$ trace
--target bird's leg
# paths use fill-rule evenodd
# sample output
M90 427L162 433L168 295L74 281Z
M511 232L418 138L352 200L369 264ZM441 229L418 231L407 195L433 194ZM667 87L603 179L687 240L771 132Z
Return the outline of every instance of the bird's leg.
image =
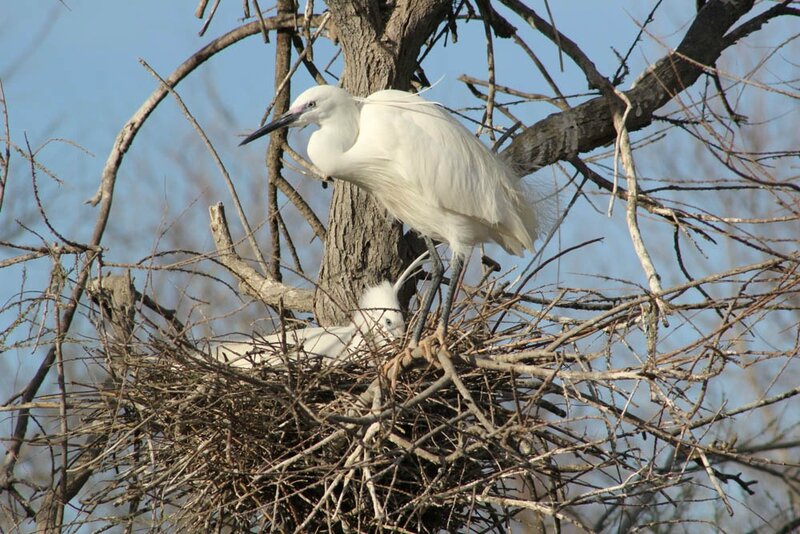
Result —
M424 239L430 254L431 262L431 275L430 286L425 296L413 334L411 342L411 347L416 347L419 343L435 294L443 278L444 267L433 242L429 237L425 236Z
M453 255L451 263L451 277L444 304L441 316L440 324L436 334L443 346L444 342L454 298L457 291L458 282L465 264L463 255L457 253Z
M464 258L461 254L453 254L451 262L451 277L441 314L440 323L434 335L424 340L420 343L421 348L426 352L426 359L438 366L438 358L434 358L434 355L431 338L438 342L440 351L446 358L450 359L450 354L447 348L446 335L451 311L455 295L460 277L465 265Z

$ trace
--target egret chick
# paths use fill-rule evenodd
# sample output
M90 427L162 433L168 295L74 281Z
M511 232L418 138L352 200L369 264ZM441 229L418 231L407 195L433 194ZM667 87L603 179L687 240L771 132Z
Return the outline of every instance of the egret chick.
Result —
M542 219L534 208L534 197L508 165L437 104L410 93L396 90L378 91L366 98L355 98L343 89L330 86L317 86L303 92L292 104L288 112L252 133L242 141L241 146L279 128L315 124L320 127L309 137L307 152L310 159L325 175L350 182L372 193L391 215L405 223L424 237L432 258L431 286L422 304L421 315L414 331L413 344L419 341L436 291L443 277L443 266L431 239L447 242L451 249L451 280L442 311L437 337L443 344L456 286L464 265L465 255L476 244L494 241L510 254L520 255L533 248L533 243L543 229Z
M212 358L238 368L251 368L255 365L279 366L285 363L287 358L293 360L307 356L321 358L325 366L341 365L349 357L366 348L380 349L395 339L401 338L405 333L406 326L397 294L405 282L415 274L417 269L426 259L429 253L425 252L409 265L393 285L387 280L365 290L360 299L348 325L325 327L307 327L264 336L259 336L243 341L231 341L219 343L212 347ZM290 349L284 354L284 348Z

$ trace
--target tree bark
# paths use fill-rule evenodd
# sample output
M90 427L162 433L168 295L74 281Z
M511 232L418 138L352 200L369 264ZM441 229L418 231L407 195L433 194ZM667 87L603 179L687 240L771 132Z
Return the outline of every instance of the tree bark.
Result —
M383 208L377 204L370 194L350 184L336 180L329 215L328 231L315 302L315 313L320 325L343 324L365 287L382 279L395 280L412 254L403 237L402 224L392 220ZM448 0L405 0L396 2L393 6L374 0L332 0L327 2L346 62L342 84L351 94L365 96L379 90L389 88L407 89L416 66L420 48L428 37L445 18L450 5Z

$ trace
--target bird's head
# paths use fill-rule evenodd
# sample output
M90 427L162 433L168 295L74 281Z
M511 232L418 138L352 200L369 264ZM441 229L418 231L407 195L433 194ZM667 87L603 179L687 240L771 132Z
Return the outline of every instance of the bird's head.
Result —
M366 336L370 336L374 339L382 342L401 337L405 332L405 324L395 288L388 281L384 281L379 284L366 289L359 302L359 306L353 317L353 324Z
M241 141L240 146L248 143L278 129L285 127L301 127L310 124L320 124L328 118L334 115L336 111L355 106L353 99L344 89L328 85L321 85L310 88L299 95L291 105L287 112L271 122L258 129Z
M353 323L360 332L365 335L371 335L381 346L390 340L400 338L405 334L406 325L401 310L398 294L403 285L408 280L418 273L421 265L427 261L428 252L424 252L407 267L394 284L384 281L374 286L367 288L359 300L359 306L353 317Z

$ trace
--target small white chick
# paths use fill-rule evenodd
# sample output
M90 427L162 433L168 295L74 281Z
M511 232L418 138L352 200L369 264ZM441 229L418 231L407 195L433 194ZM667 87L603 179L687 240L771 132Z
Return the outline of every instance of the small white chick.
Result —
M290 360L302 358L321 358L324 365L339 365L366 348L378 349L405 334L406 325L401 312L398 293L403 284L416 273L416 269L426 260L429 252L425 252L407 268L393 285L387 280L365 290L360 299L348 325L328 327L308 327L262 336L255 335L243 341L226 341L214 343L211 348L211 356L218 361L239 368L251 368L262 365L279 366Z

